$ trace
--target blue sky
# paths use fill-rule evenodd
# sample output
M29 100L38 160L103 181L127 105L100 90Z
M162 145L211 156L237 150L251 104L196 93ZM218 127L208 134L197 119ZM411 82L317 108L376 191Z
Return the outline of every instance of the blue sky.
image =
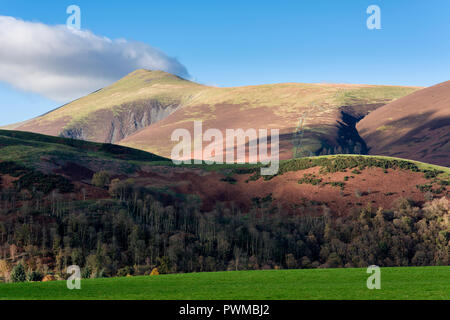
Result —
M82 0L58 1L0 0L0 15L51 25L64 24L67 18L66 9L71 4L79 5L82 13L82 28L112 39L122 38L146 43L177 59L187 69L194 80L206 84L220 86L235 86L285 82L314 82L382 84L427 86L449 80L450 68L450 0L423 1L407 0L372 1L356 0L338 1L334 0L256 1L251 0L205 1L143 1L139 0L115 1ZM0 125L24 120L36 116L62 104L45 96L20 90L7 83L0 83ZM368 30L366 26L367 6L377 4L381 9L382 30Z

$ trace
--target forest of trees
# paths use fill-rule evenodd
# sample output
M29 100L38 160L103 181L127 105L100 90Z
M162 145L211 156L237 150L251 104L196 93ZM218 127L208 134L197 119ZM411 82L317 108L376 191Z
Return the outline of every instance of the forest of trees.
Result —
M335 217L326 206L319 207L313 212L305 206L305 215L291 215L269 202L258 203L247 213L219 202L211 212L200 212L200 200L194 196L175 198L156 194L148 189L135 187L132 180L114 180L109 184L110 200L68 201L55 191L44 197L42 192L27 192L8 189L0 190L0 278L4 281L38 280L48 274L63 278L69 265L80 265L83 277L104 277L149 274L156 266L160 273L176 273L233 270L342 267L395 266L450 265L450 204L446 198L436 199L421 206L403 198L397 199L392 210L368 207L354 209L345 216ZM106 184L100 179L99 184Z

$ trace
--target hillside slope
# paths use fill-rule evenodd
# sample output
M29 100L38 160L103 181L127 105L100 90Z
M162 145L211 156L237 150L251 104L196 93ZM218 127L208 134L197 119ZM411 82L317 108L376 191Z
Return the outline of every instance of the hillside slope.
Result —
M370 149L370 154L379 155L385 155L417 160L449 167L450 163L450 80L443 83L418 91L391 103L372 112L357 125L358 131Z
M171 134L176 129L185 128L192 131L194 120L203 120L204 130L215 128L225 133L225 129L280 129L281 151L281 159L324 154L347 153L367 153L367 147L355 128L357 122L370 112L394 100L417 90L419 88L405 87L358 85L306 84L291 83L231 88L218 88L203 86L160 71L137 70L114 84L39 117L7 128L21 131L25 131L105 143L115 143L147 151L168 157L174 144L171 140Z
M57 137L25 132L0 130L0 162L15 162L34 170L39 170L46 173L59 172L75 180L82 179L90 180L94 172L104 170L116 171L118 173L135 171L139 164L144 164L154 162L166 162L170 160L146 152L112 144L103 144Z
M9 189L17 179L26 177L31 172L62 176L75 186L73 192L76 198L80 198L82 188L88 190L92 197L109 198L110 196L104 188L97 188L91 185L91 179L96 172L108 171L112 179L119 179L128 183L130 188L144 188L147 192L172 204L191 196L197 198L203 210L213 210L218 203L235 206L246 212L254 206L267 206L278 205L289 211L301 213L326 206L337 214L347 214L354 209L368 204L379 207L389 208L397 197L407 197L420 203L430 196L448 196L450 171L446 168L398 159L367 156L327 156L281 161L279 173L270 177L260 177L260 166L240 165L191 165L175 166L171 161L146 152L115 145L94 143L22 132L0 131L0 185ZM33 192L33 186L41 183L39 175L33 175L21 184L21 188L31 187L29 191ZM44 190L51 191L55 184L51 183Z
M202 121L204 132L210 128L219 129L224 136L227 129L280 129L280 154L282 159L325 154L348 153L367 153L367 147L356 131L355 126L359 120L371 111L391 101L417 90L417 88L359 85L302 84L287 83L281 84L231 88L210 88L201 92L187 104L163 120L121 140L119 144L148 151L168 158L175 143L171 141L171 136L175 129L188 129L193 136L193 121ZM223 154L229 153L223 145Z

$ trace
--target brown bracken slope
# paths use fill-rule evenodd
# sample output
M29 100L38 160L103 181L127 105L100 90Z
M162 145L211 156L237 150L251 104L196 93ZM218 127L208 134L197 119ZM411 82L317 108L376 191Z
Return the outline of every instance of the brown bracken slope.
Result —
M370 149L370 154L392 156L416 160L449 167L450 163L450 80L443 83L418 91L384 106L372 112L357 125L359 133Z
M367 153L366 146L357 133L355 127L356 122L373 110L419 89L408 87L338 84L316 84L284 83L280 84L227 88L206 88L167 117L120 140L118 144L146 151L170 158L172 149L177 142L171 142L172 133L178 129L187 129L193 137L193 121L203 121L203 132L209 129L218 129L224 136L227 129L255 129L280 130L280 159L287 159L318 155L352 153ZM231 151L222 144L217 147L223 150L224 155Z
M39 190L39 185L52 186L46 192L51 197L50 190L58 188L68 200L102 199L111 197L105 188L93 186L91 180L95 172L103 170L109 172L112 180L119 179L137 190L144 188L146 192L173 205L180 199L192 196L195 201L200 201L203 210L210 211L220 204L240 208L245 212L251 209L255 204L263 206L282 206L288 211L301 214L307 210L326 207L336 214L349 214L356 208L367 206L389 208L398 197L407 198L419 203L434 197L448 197L450 190L450 169L397 159L372 156L328 156L316 158L306 158L281 162L279 173L272 177L261 177L259 167L230 165L216 166L174 166L172 162L142 151L130 149L114 145L93 143L21 132L0 130L0 189L6 195L9 189L17 189L13 182L23 177L20 187L33 192ZM37 171L47 175L57 175L65 177L75 187L67 192L67 183L55 182L55 178L36 175L30 180Z

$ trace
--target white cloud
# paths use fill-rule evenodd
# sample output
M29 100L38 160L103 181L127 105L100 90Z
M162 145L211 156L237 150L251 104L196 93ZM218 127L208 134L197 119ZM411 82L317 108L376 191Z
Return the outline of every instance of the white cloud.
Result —
M12 17L0 16L0 81L8 83L22 90L37 93L57 101L66 102L85 95L110 84L134 70L142 68L153 70L161 70L184 77L189 77L187 69L175 59L168 56L159 50L141 42L133 42L121 39L113 40L96 35L89 31L70 29L63 25L51 26L40 23L22 21Z

